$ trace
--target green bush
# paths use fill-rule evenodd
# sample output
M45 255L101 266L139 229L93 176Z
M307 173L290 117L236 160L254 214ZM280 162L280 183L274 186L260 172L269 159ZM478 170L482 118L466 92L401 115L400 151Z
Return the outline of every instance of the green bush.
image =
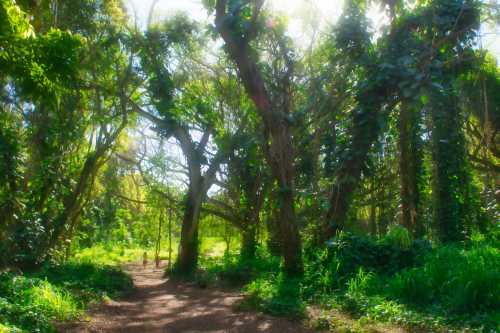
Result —
M73 320L80 316L88 303L100 300L105 296L116 296L131 289L132 285L131 279L119 269L112 267L94 265L87 263L77 263L73 262L55 266L47 265L41 271L30 275L22 275L11 273L0 273L0 331L5 330L9 332L49 333L55 331L52 323Z
M94 264L109 265L115 265L139 260L142 256L144 249L139 247L124 247L124 245L119 243L107 243L103 244L98 244L91 247L78 250L73 259L78 262L86 262Z
M244 290L248 297L240 306L245 307L256 308L266 313L278 316L282 316L295 317L299 318L304 316L305 310L305 303L301 295L301 281L298 279L288 278L281 274L276 275L270 275L266 277L260 277L253 281L244 288Z
M99 265L89 263L69 262L61 265L50 265L46 266L39 272L35 276L46 279L54 285L66 288L79 294L83 297L88 296L95 299L95 295L101 297L105 296L114 297L120 296L124 292L131 290L133 286L132 279L119 268L115 266Z
M357 275L360 268L369 271L386 275L392 275L404 268L421 264L424 256L432 250L429 243L425 241L417 241L409 243L407 238L401 236L402 232L398 229L398 236L395 231L390 237L379 240L375 240L365 236L359 236L347 233L342 233L330 241L327 248L308 247L306 251L306 267L305 282L306 288L305 292L308 297L313 297L317 294L322 294L336 290L345 288L349 280Z
M234 286L240 286L254 280L262 275L266 275L270 273L277 274L280 270L280 260L264 251L259 247L254 258L246 258L242 257L237 253L226 254L221 257L203 257L200 263L200 270L206 272L200 275L210 278L213 283L217 281Z
M474 332L499 332L500 312L500 258L498 237L476 235L466 243L442 246L433 249L427 241L410 241L405 230L397 228L385 238L377 240L345 233L338 236L326 248L306 247L305 256L305 274L301 280L287 279L279 272L280 263L276 258L260 253L255 259L245 262L234 255L202 261L211 280L231 281L246 284L243 289L248 296L240 306L254 308L274 315L301 316L307 302L319 302L327 307L339 308L361 318L377 321L389 321L422 331L459 331L471 326Z
M500 250L490 245L483 245L469 249L463 249L456 245L442 247L427 257L423 266L404 270L397 274L393 279L389 280L389 294L405 301L422 305L437 303L443 305L452 312L461 313L471 313L482 311L500 310Z
M0 276L0 292L2 296L0 299L0 321L26 332L54 332L51 322L58 321L65 321L75 319L80 313L81 308L77 300L70 295L67 291L52 285L46 281L39 279L5 273Z
M344 310L378 321L391 321L428 330L451 325L463 329L467 326L474 327L476 332L495 332L499 330L500 316L500 254L497 241L473 241L463 244L441 246L425 256L421 265L402 269L394 275L387 275L367 272L363 269L359 269L358 273L347 281L346 288L338 293L337 301Z

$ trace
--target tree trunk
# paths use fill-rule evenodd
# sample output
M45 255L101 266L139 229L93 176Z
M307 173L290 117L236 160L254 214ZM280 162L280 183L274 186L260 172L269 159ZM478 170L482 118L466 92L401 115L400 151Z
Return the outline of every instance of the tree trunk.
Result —
M159 222L158 231L157 235L157 239L155 249L155 260L156 268L159 268L160 263L160 259L161 243L161 239L162 227L164 215L164 210L162 207L160 211Z
M282 239L280 231L279 222L279 211L277 207L275 207L277 202L277 194L276 189L271 191L271 196L269 201L269 205L266 223L268 234L268 238L266 243L268 251L274 256L282 256Z
M83 168L79 176L78 183L71 193L66 196L63 201L64 205L64 209L53 228L52 234L48 240L46 250L48 251L54 247L63 235L65 226L72 223L78 216L81 211L81 203L85 192L93 183L93 176L98 168L98 161L101 155L102 154L96 152L90 154L85 161Z
M370 208L370 218L369 216L370 231L371 235L375 238L377 235L377 220L376 211L377 207L376 203L375 182L375 177L371 177L371 185L370 189L371 193L370 195L371 199Z
M408 102L404 101L400 104L399 127L399 153L400 185L402 224L413 236L420 237L423 233L423 228L420 222L419 215L420 191L419 184L419 180L421 173L421 157L419 131L419 121L418 112L412 109Z
M282 84L284 102L282 106L272 105L271 100L267 91L261 72L252 56L253 51L248 40L234 33L234 27L227 23L230 21L227 16L228 4L226 0L217 0L216 5L216 25L225 43L227 51L239 70L239 75L247 93L254 103L264 124L264 135L269 145L265 147L266 158L271 168L273 176L277 181L280 188L280 218L279 222L284 248L285 273L293 275L299 274L303 271L302 260L302 251L300 235L296 222L294 207L294 155L292 139L288 117L290 111L289 78L284 78ZM255 16L261 8L256 8Z
M201 190L191 186L186 199L185 208L181 232L180 249L177 264L177 271L181 274L185 275L193 273L197 266L198 254L198 235L199 219L202 201L201 195L200 194Z
M169 209L168 226L168 269L172 268L171 267L172 253L172 208L170 205Z
M467 190L469 186L469 178L467 173L465 156L466 152L464 139L461 126L462 119L458 109L456 100L451 91L452 87L448 86L448 91L433 93L433 106L431 114L433 123L432 141L434 166L433 195L434 223L438 232L438 238L443 242L461 241L465 238L466 219L469 213L466 208L467 202Z
M323 240L336 236L337 232L343 229L354 191L356 190L372 144L376 140L380 130L379 122L378 118L385 115L381 113L382 106L386 99L388 94L386 88L382 87L372 89L364 92L357 98L360 102L359 108L354 114L353 123L351 131L351 138L348 149L336 173L337 180L333 187L330 199L330 207L326 217L326 225L320 238Z
M283 191L280 196L280 203L281 207L280 212L280 218L279 222L280 226L281 234L283 241L282 245L285 273L290 276L300 275L303 273L301 240L295 217L293 194L291 189L288 191Z
M256 235L256 225L250 224L249 225L249 226L242 231L241 242L241 257L245 259L251 259L255 258L256 246L257 246Z

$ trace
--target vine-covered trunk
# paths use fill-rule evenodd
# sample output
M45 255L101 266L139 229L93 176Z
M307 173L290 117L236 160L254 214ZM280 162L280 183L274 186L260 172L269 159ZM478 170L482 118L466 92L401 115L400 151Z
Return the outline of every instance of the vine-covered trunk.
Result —
M371 179L371 185L370 189L371 193L370 198L371 202L370 203L370 213L369 222L370 234L374 237L378 236L377 235L377 211L375 187L375 180L373 176Z
M177 271L181 274L189 274L193 272L197 266L198 254L198 231L199 219L202 201L201 190L195 187L191 187L186 197L185 208L181 232L180 248L177 263Z
M302 258L302 252L301 241L295 214L293 192L291 191L283 191L280 195L279 204L281 205L280 212L280 218L279 222L281 234L283 240L282 245L282 252L284 260L284 268L286 273L290 276L299 275L303 273Z
M326 224L320 239L325 240L335 236L338 232L344 228L345 222L347 216L354 192L357 188L360 180L362 171L368 158L368 154L380 131L380 117L386 116L383 112L382 107L386 100L389 93L385 87L376 87L366 91L358 96L359 108L354 114L353 122L351 130L351 139L339 167L336 172L336 181L332 189L330 200L330 207L326 217Z
M250 259L255 258L256 249L257 243L257 238L256 240L257 232L256 228L257 227L252 224L251 223L248 227L243 230L242 229L241 244L241 256L246 259Z
M286 273L291 276L295 275L299 275L303 273L302 253L302 247L300 235L296 219L294 203L294 156L292 142L289 126L284 118L274 122L274 126L268 127L272 140L266 156L271 166L272 172L279 186L277 196L277 202L279 209L279 218L278 223L281 237L282 248L281 248L284 261L284 268Z
M94 176L99 166L98 162L102 152L96 152L89 155L86 160L79 176L78 182L73 191L66 196L63 201L64 205L64 209L54 226L45 251L47 251L55 247L64 235L66 228L73 229L73 225L78 218L81 211L83 198L88 188L92 186L94 181Z
M440 241L445 242L463 240L465 236L465 223L468 213L466 208L467 202L467 189L469 185L469 178L467 173L465 156L466 154L464 138L462 131L462 118L457 103L456 98L451 91L451 87L447 86L448 91L438 92L433 93L433 106L431 114L433 126L432 139L434 165L433 176L433 198L434 222Z
M422 168L419 126L419 113L412 109L408 102L404 101L400 104L399 127L399 153L400 185L402 224L410 233L417 237L423 236L423 227L419 215L420 193L419 182Z
M17 203L16 196L18 192L18 183L20 179L19 172L20 161L19 157L21 152L18 140L18 133L16 128L17 122L0 106L0 140L1 144L0 155L0 251L7 252L11 245L8 240L8 236L12 233L12 230L15 226L16 216L19 216L20 205ZM0 269L7 262L1 262L6 258L0 255Z
M283 98L284 104L279 106L272 102L267 90L261 73L253 56L253 51L247 40L243 40L234 31L227 16L227 0L217 0L216 5L216 25L226 44L226 50L238 68L240 77L247 93L254 103L264 124L266 141L265 148L266 158L271 168L273 176L279 186L280 218L279 223L283 246L284 267L287 274L294 275L303 273L301 240L296 221L294 207L294 186L293 182L294 172L294 155L292 139L288 117L290 110L289 82L283 84L284 93ZM284 78L284 83L288 80Z

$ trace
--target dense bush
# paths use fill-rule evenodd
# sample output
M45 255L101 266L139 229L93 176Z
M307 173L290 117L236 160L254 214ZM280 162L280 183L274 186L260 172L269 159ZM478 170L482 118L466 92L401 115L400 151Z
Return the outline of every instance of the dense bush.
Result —
M383 274L392 274L404 268L414 266L422 262L422 258L431 250L430 244L425 241L402 242L400 237L388 237L377 241L365 236L359 236L347 233L342 233L330 241L327 248L322 249L312 246L306 250L306 265L305 283L308 294L312 296L336 289L344 288L347 282L358 273L359 268Z
M457 244L438 247L423 259L423 264L416 267L406 268L391 276L366 272L361 268L356 275L347 282L347 288L339 294L337 302L343 309L355 314L379 321L391 321L406 325L422 327L427 330L431 327L455 326L460 331L466 326L473 327L476 332L496 332L500 330L500 255L498 242L481 241L465 244Z
M86 262L103 265L114 265L139 260L144 250L143 248L135 246L128 246L126 247L122 244L109 242L111 243L96 244L91 247L80 249L74 254L74 259L79 262Z
M80 313L80 307L76 299L63 289L52 285L48 282L37 278L33 278L6 273L0 275L0 293L2 296L0 299L0 321L6 324L27 332L53 332L52 321L64 321L75 319Z
M121 295L124 291L129 290L133 287L132 279L119 268L115 266L100 266L90 263L85 263L71 262L61 265L51 265L47 266L40 272L35 275L41 278L44 278L52 284L67 289L74 290L82 295L90 295L94 294L104 296L115 297Z
M88 303L100 300L106 296L116 296L127 291L132 288L132 281L127 275L117 268L105 266L99 266L88 263L83 264L71 262L70 263L54 266L45 266L41 271L31 275L22 275L11 273L4 273L0 275L0 332L27 332L31 333L42 332L54 332L53 323L76 319Z
M201 287L206 287L210 285L221 285L236 287L240 287L264 275L275 274L279 273L280 263L279 258L272 256L262 248L258 248L254 258L245 258L240 256L238 252L227 252L221 256L207 256L201 257L198 269L191 275L187 276L176 271L175 266L166 273L175 278L192 279Z
M421 305L442 304L452 312L463 313L471 313L481 311L490 311L495 310L500 311L500 250L488 244L482 244L469 249L465 249L458 246L446 246L438 249L426 258L425 263L422 267L413 268L402 270L393 278L389 280L389 293L402 300Z
M261 254L251 261L239 261L236 255L228 256L218 259L211 258L206 265L208 274L213 279L248 282L243 288L248 297L240 306L255 308L271 314L301 317L308 302L318 302L329 308L339 308L361 318L378 321L388 321L426 331L459 331L468 325L478 332L494 332L499 330L500 314L500 253L498 239L493 236L486 238L479 236L468 242L437 247L433 249L427 241L406 242L404 235L395 236L389 232L389 237L379 240L343 233L333 240L325 250L312 246L306 249L305 272L303 280L287 279L279 272L279 265L275 258Z

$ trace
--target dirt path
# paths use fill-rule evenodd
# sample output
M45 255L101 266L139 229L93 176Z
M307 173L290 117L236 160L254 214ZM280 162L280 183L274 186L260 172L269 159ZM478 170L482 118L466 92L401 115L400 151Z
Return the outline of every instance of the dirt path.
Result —
M229 332L234 333L249 333L260 332L273 333L281 332L306 333L310 331L302 327L300 323L294 322L281 318L276 318L256 313L244 312L235 312L232 305L241 300L242 296L236 293L209 289L201 289L194 285L180 282L171 281L162 277L164 270L148 268L144 270L141 265L130 265L127 270L133 278L137 290L126 299L119 301L112 301L104 304L90 313L92 320L84 325L70 329L66 328L61 332L82 333L192 333L198 332L211 333Z

